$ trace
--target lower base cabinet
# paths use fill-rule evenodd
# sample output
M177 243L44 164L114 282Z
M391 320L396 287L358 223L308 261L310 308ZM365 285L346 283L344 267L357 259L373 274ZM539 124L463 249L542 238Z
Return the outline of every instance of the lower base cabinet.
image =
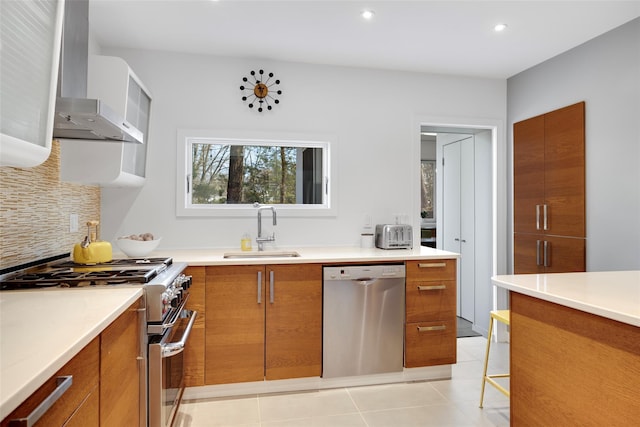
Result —
M205 325L206 321L205 302L205 284L206 268L203 266L191 266L186 269L184 274L192 277L192 283L189 289L189 298L186 304L186 309L196 311L198 314L192 329L184 351L184 379L186 387L195 387L204 385L205 356Z
M405 335L405 367L410 368L456 363L457 342L456 297L456 273L457 263L455 259L440 259L436 260L406 261L406 312Z
M640 418L640 328L515 292L510 292L511 309L510 332L510 387L511 391L510 420L512 426L628 426L637 425Z
M147 387L141 383L141 378L147 378L141 371L146 369L142 356L146 353L141 336L142 330L141 326L144 321L139 310L141 306L141 300L137 301L101 333L100 370L100 423L101 427L110 426L139 426L142 407L146 408L146 402L141 401L141 387Z
M322 267L318 264L213 266L206 268L205 384L216 384L320 376L322 359Z
M72 384L33 426L37 427L85 427L138 426L140 421L140 370L144 368L138 358L141 354L141 325L145 318L139 318L141 300L138 300L64 366L15 410L1 422L0 427L8 427L11 420L25 418L56 389L58 377L72 376Z
M39 427L62 426L68 423L89 427L94 426L99 426L99 416L95 402L99 396L100 337L97 337L90 343L15 410L3 420L1 426L5 427L9 426L11 420L25 418L42 402L53 393L57 386L57 377L72 376L72 384L48 411L47 410L34 426Z

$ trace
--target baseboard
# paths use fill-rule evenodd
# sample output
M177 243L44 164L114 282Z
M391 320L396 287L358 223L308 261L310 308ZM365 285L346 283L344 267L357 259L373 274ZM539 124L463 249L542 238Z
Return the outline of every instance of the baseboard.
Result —
M191 400L251 396L263 394L314 391L326 389L372 385L451 379L451 365L441 365L437 366L416 368L405 368L402 372L334 378L313 377L296 379L276 380L192 387L186 389L183 396L183 400Z

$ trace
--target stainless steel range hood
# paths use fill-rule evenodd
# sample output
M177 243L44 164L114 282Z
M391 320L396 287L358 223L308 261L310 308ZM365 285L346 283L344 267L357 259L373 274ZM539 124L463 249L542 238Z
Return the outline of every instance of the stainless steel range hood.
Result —
M128 122L105 103L97 99L87 99L88 37L88 0L65 1L65 8L58 89L58 97L56 101L56 111L54 119L53 137L63 139L74 139L140 143L144 142L144 133Z

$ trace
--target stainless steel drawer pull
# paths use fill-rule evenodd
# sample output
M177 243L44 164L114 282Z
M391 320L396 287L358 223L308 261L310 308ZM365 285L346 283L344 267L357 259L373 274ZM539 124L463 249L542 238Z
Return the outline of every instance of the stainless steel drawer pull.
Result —
M420 268L441 268L446 267L447 264L444 262L440 263L419 263L418 266Z
M431 285L427 286L423 285L418 285L417 288L419 291L438 290L446 289L446 285Z
M417 326L418 333L419 332L440 331L441 331L446 329L446 325L440 325L438 326Z
M536 230L540 230L540 205L536 205Z
M260 304L261 304L262 287L262 272L260 271L258 272L257 285L257 303Z
M9 421L9 427L31 427L37 422L71 386L73 381L73 375L56 377L57 386L52 393L48 396L26 417Z

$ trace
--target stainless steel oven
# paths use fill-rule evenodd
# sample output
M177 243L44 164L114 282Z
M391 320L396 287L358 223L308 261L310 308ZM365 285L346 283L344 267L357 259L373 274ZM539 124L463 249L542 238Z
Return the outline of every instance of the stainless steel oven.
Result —
M184 365L183 356L185 347L197 315L194 311L183 309L185 300L176 310L174 318L170 320L169 325L163 334L150 336L148 352L148 377L149 385L148 394L149 410L148 417L149 427L167 427L171 426L179 405L184 389Z

